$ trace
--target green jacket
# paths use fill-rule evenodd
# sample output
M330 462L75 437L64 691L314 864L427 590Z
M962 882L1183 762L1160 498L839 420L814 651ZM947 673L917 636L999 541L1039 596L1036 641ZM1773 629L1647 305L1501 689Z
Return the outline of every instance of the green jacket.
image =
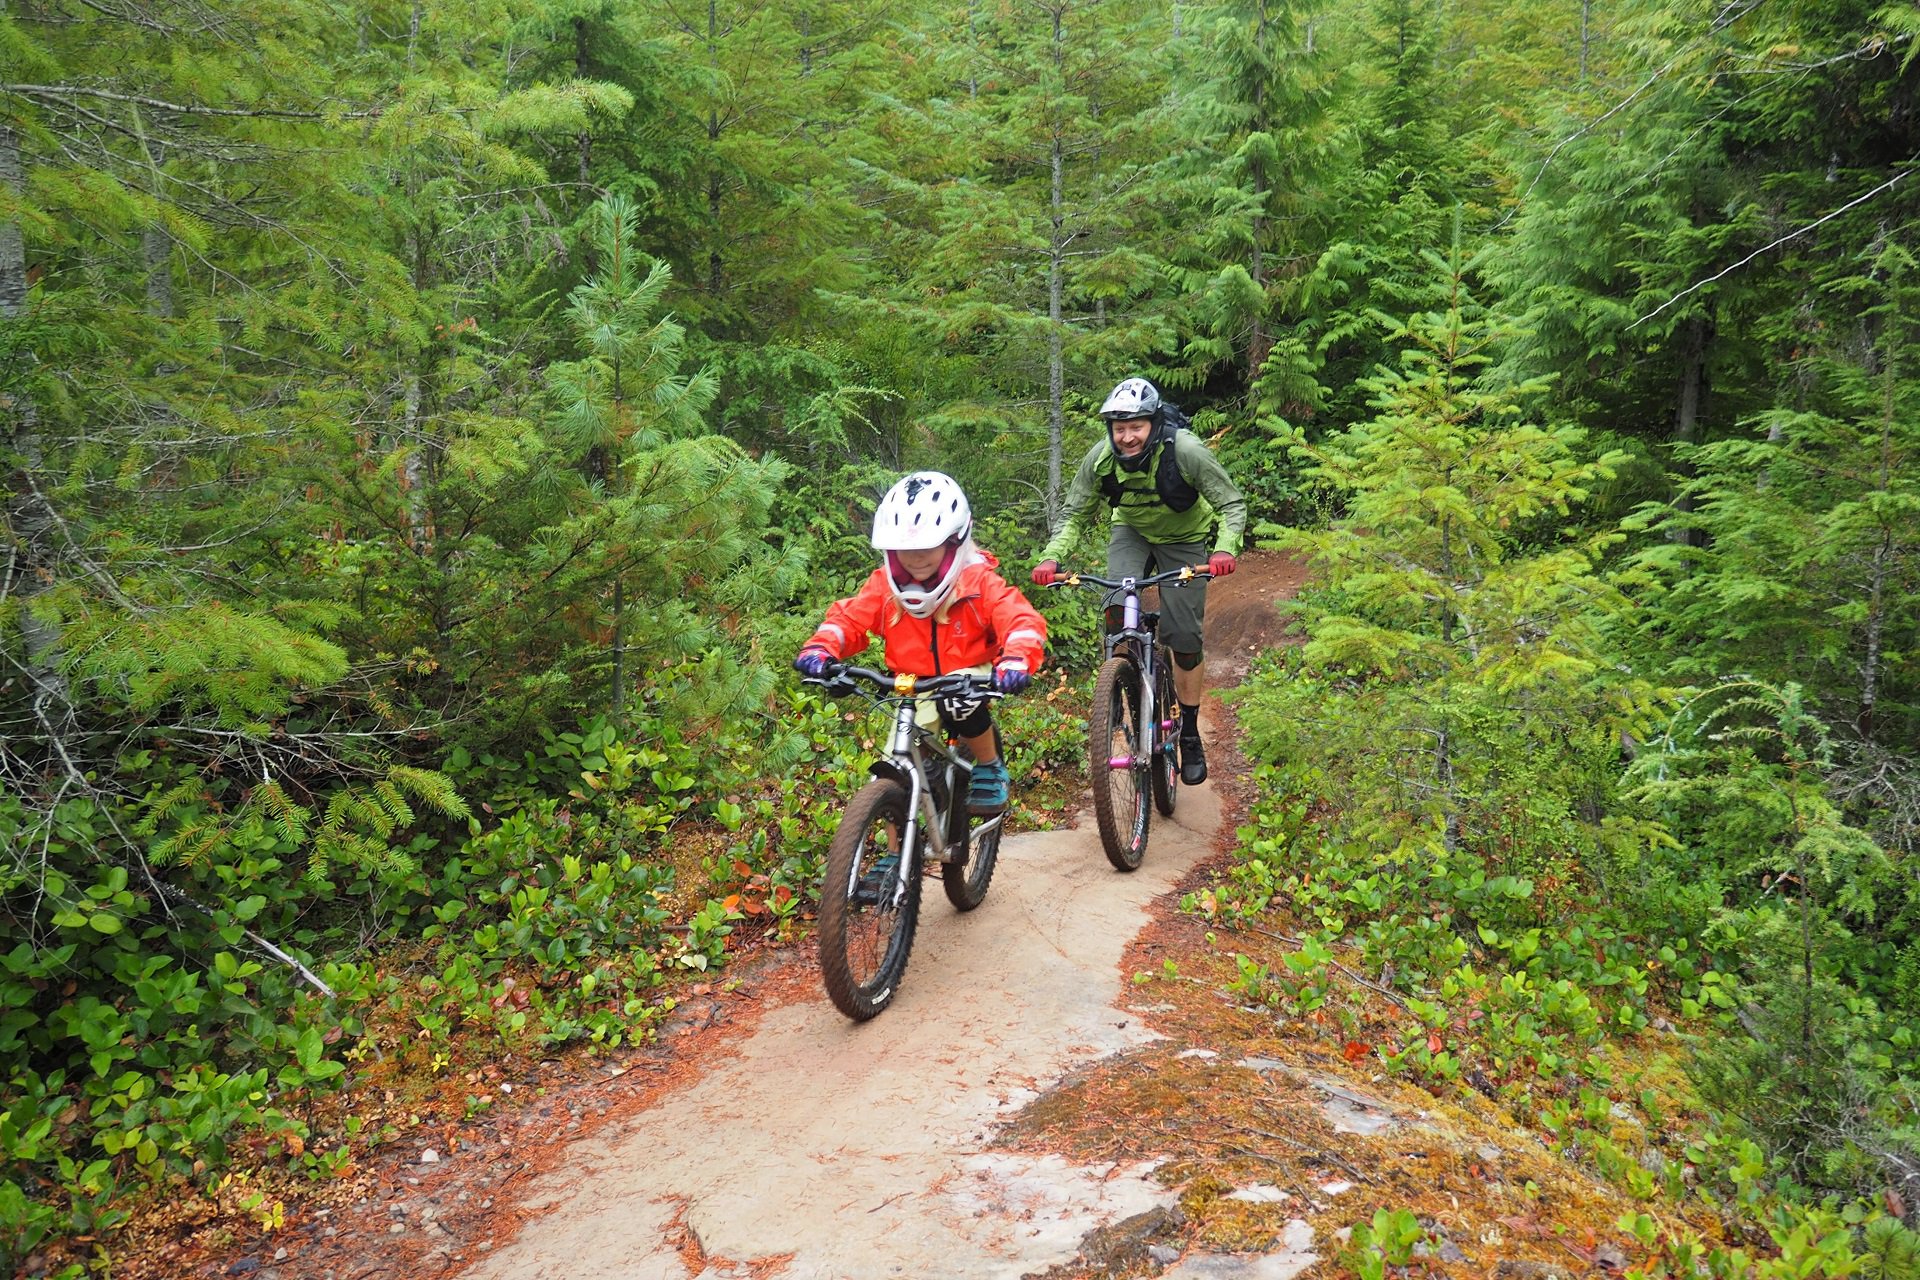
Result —
M1108 504L1105 479L1115 477L1121 490L1120 504L1112 508L1114 520L1135 529L1147 542L1159 544L1203 541L1218 519L1213 550L1238 555L1248 515L1244 496L1206 446L1188 430L1176 431L1171 444L1154 445L1154 453L1137 472L1118 468L1109 439L1097 442L1082 459L1066 494L1062 520L1037 558L1060 561L1073 551L1093 524L1096 507ZM1175 512L1160 499L1157 486L1159 450L1171 447L1180 474L1199 494L1198 500L1185 512Z

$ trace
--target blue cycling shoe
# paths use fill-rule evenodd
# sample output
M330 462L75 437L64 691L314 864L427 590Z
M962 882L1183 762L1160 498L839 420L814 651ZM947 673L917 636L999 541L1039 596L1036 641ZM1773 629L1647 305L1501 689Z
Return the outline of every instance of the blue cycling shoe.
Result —
M856 905L875 906L891 899L901 858L897 853L888 853L877 860L869 870L859 877L850 900Z
M997 760L991 763L974 765L967 800L967 813L977 816L987 816L1003 812L1007 807L1009 792L1009 775L1004 763Z

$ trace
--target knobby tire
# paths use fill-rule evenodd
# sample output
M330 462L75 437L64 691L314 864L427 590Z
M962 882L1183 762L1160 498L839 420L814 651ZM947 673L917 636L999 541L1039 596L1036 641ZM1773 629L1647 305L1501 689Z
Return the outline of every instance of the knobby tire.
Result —
M877 1016L891 1003L904 976L917 924L922 889L916 862L900 844L906 832L907 792L896 782L876 778L852 797L830 847L821 897L818 948L824 985L835 1006L848 1018L861 1022ZM877 904L855 900L856 883L889 851L901 854L900 866L882 887ZM907 875L904 894L896 908L893 901L898 876Z
M958 911L972 911L984 901L996 864L1002 828L998 827L983 837L974 840L970 835L971 847L965 864L943 863L941 869L943 886L949 901Z
M1158 654L1155 678L1155 713L1159 722L1155 727L1151 744L1153 759L1151 783L1155 807L1162 816L1173 816L1177 804L1179 780L1178 763L1175 754L1178 735L1177 725L1179 713L1170 654L1164 647ZM1170 719L1175 727L1164 727Z
M997 853L1004 824L977 840L970 833L975 820L970 815L967 819L970 846L965 863L943 863L941 867L942 882L948 900L957 911L966 912L977 908L985 899L997 862ZM964 796L954 796L952 804L965 806ZM1002 761L1006 758L1005 748L996 735ZM971 757L962 745L959 750L963 756Z
M1115 868L1126 873L1138 869L1144 858L1150 820L1147 745L1138 741L1140 674L1131 659L1116 654L1101 667L1095 686L1089 729L1089 774L1092 786L1095 813L1105 854ZM1113 769L1111 761L1120 756L1132 761L1132 768Z

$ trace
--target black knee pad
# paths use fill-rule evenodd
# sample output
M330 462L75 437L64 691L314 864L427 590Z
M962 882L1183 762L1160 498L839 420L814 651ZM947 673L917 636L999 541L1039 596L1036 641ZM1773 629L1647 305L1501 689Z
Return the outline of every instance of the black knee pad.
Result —
M1204 659L1201 652L1184 653L1175 651L1172 655L1174 663L1180 670L1189 671L1198 667Z

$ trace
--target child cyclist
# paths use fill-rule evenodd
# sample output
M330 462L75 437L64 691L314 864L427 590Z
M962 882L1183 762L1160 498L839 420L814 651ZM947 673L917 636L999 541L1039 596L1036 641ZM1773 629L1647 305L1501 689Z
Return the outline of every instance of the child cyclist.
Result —
M994 688L1009 695L1025 689L1042 662L1047 624L1022 593L999 576L997 559L973 542L970 506L958 483L941 472L921 471L902 478L880 499L871 540L883 561L855 595L829 606L825 619L794 660L795 670L819 678L832 662L848 659L866 649L871 634L882 639L885 664L894 672L926 677L965 670L990 677ZM967 809L975 815L998 813L1006 808L1009 781L986 699L942 699L933 707L939 721L967 747L974 760Z

